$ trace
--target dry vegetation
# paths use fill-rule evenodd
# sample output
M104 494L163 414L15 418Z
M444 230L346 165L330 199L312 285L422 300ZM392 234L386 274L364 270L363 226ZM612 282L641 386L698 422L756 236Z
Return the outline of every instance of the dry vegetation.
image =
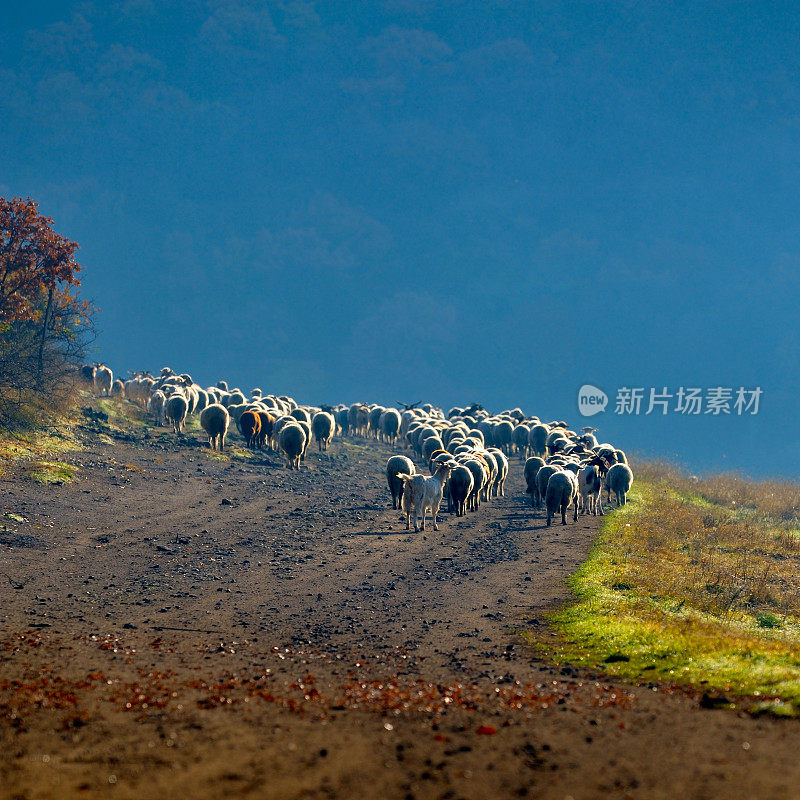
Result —
M642 476L645 484L643 495L647 500L638 507L626 530L637 544L626 552L624 574L647 592L681 600L704 612L722 615L732 611L800 616L800 539L798 535L797 502L800 485L791 482L749 481L739 475L719 475L695 481L676 471L661 472L650 464L636 473Z
M600 666L633 679L659 678L737 693L787 698L800 704L800 539L798 527L798 483L786 481L753 481L736 474L699 479L668 465L646 463L636 465L637 484L631 505L607 518L595 551L571 581L579 601L555 615L556 626L566 638L566 646L557 648L559 657Z

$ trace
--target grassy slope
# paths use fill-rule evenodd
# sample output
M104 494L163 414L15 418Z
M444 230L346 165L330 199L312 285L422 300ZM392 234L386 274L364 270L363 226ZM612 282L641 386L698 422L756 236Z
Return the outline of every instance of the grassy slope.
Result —
M798 486L790 483L757 483L734 476L719 476L699 483L669 468L649 464L637 472L641 475L626 507L607 516L590 557L570 581L577 601L553 614L552 622L561 639L548 650L555 659L598 668L632 681L661 681L752 697L751 710L793 715L800 711L800 539L798 535Z

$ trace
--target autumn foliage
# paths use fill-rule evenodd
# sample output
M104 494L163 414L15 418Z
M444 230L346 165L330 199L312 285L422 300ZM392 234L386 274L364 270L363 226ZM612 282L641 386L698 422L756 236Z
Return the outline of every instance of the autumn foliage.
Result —
M51 218L40 214L35 200L16 197L10 200L0 197L0 427L11 427L20 420L31 421L30 409L44 410L51 406L53 401L64 394L65 381L82 353L93 310L90 304L77 296L81 266L74 258L79 245L56 232Z
M37 203L30 199L15 198L10 201L0 197L0 320L5 323L34 319L42 315L41 301L51 289L58 294L57 301L71 300L69 289L80 285L77 275L81 268L73 257L79 245L52 230L53 220L39 213Z

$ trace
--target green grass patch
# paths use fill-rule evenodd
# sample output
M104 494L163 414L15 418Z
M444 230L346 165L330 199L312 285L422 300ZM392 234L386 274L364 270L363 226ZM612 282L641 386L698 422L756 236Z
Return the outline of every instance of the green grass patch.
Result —
M230 461L231 459L229 454L225 451L221 452L204 447L202 451L208 459L214 461Z
M118 430L123 430L130 427L137 428L145 427L149 422L146 411L132 401L116 397L104 397L102 398L92 398L91 402L94 407L107 415L109 426Z
M659 681L752 698L750 711L792 717L800 712L800 546L795 535L787 535L787 526L792 526L797 485L769 483L770 494L759 506L760 493L737 476L730 484L714 477L711 491L703 481L680 483L649 465L635 486L628 505L607 515L588 559L569 580L576 600L553 614L551 620L558 639L542 646L553 659L598 669L633 682Z
M18 433L14 432L0 432L0 474L3 474L6 470L17 462L33 459L51 458L63 453L82 449L82 445L74 430L75 419L63 419L55 426Z
M71 482L75 479L76 475L80 471L78 467L63 462L47 461L36 461L31 464L28 469L28 476L34 481L42 485L58 485Z

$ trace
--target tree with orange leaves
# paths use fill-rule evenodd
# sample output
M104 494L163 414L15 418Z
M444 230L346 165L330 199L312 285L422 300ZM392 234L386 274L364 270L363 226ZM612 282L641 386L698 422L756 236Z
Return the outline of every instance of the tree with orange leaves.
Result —
M76 292L81 282L76 278L81 269L74 257L79 245L54 231L52 218L40 214L35 200L16 197L10 200L0 197L0 426L7 415L2 412L7 408L18 408L33 393L52 392L80 355L84 338L79 331L88 329L91 319L92 309L89 303L78 298Z
M38 318L42 312L40 301L51 292L65 294L70 287L81 285L76 274L82 269L73 257L79 245L56 233L52 228L53 220L39 213L37 203L29 198L24 199L18 197L11 200L0 198L0 322L8 323Z

